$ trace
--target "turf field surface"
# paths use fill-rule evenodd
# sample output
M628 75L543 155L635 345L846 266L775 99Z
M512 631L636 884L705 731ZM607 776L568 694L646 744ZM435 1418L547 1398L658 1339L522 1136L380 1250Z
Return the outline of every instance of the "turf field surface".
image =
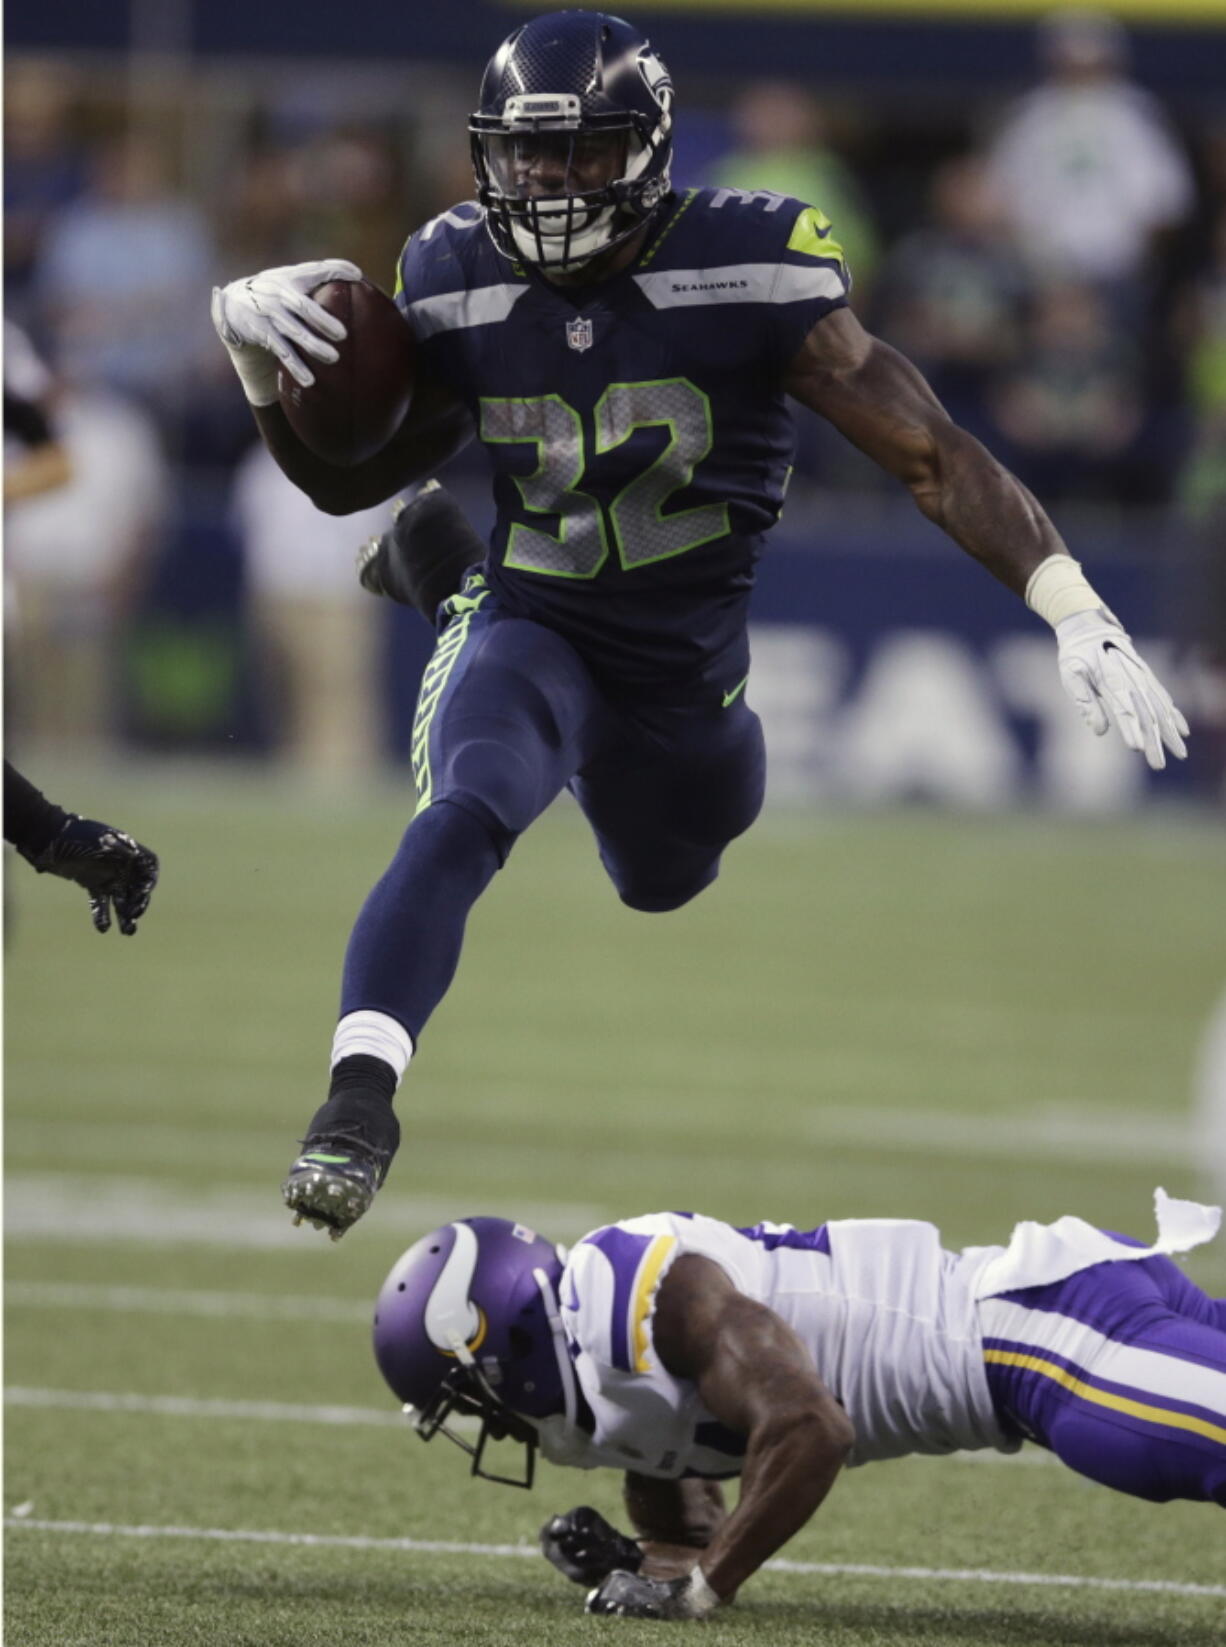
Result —
M135 939L93 934L82 894L10 864L7 987L7 1640L29 1647L105 1644L559 1643L658 1640L661 1626L584 1619L579 1594L533 1553L537 1528L550 1512L588 1501L618 1520L617 1479L544 1469L532 1495L470 1481L460 1454L405 1434L368 1355L369 1303L398 1251L436 1222L471 1211L511 1213L566 1239L609 1217L682 1204L739 1221L889 1214L934 1218L951 1245L1004 1238L1015 1219L1073 1212L1146 1236L1152 1187L1206 1194L1190 1148L1189 1088L1198 1032L1226 978L1225 849L1216 824L1178 815L1125 822L772 813L730 852L722 881L685 912L649 918L618 906L574 809L560 806L527 837L474 915L458 983L431 1025L400 1101L407 1142L373 1213L339 1245L287 1224L276 1188L321 1088L348 925L408 817L399 784L334 799L234 771L148 768L123 780L41 767L45 788L137 832L163 855L163 882ZM1220 1641L1226 1616L1226 1529L1209 1506L1149 1506L1088 1486L1031 1448L1015 1459L911 1460L848 1473L814 1522L709 1630L724 1643L1158 1644ZM1226 1251L1195 1255L1192 1278L1226 1293Z

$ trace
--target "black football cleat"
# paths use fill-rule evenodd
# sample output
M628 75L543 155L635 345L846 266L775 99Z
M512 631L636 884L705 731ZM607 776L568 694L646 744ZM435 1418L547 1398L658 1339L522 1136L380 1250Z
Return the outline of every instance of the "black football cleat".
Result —
M390 1151L381 1150L355 1138L320 1137L305 1139L303 1153L294 1161L282 1186L283 1200L293 1213L295 1226L306 1220L317 1228L327 1229L331 1240L338 1240L367 1211L386 1176L391 1157Z
M414 608L432 622L441 602L460 590L467 570L483 561L486 547L451 494L432 479L408 488L395 508L391 528L367 541L357 552L356 564L360 583L370 593Z

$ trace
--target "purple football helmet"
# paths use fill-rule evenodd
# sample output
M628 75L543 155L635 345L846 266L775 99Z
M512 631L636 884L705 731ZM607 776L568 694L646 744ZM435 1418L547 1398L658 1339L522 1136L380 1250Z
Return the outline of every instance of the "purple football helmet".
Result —
M525 1488L532 1484L538 1436L534 1421L561 1414L573 1420L576 1403L574 1378L556 1298L566 1251L522 1225L491 1216L456 1220L423 1237L396 1262L378 1295L373 1330L374 1355L385 1380L406 1409L418 1434L427 1441L440 1431L472 1457L472 1474ZM525 1447L523 1479L493 1475L481 1468L486 1441L507 1438ZM482 1420L475 1447L445 1423L453 1411Z
M670 193L673 85L666 66L639 31L620 18L597 12L570 10L550 13L519 26L504 42L485 70L478 107L469 124L478 197L494 244L504 256L540 267L566 269L584 264L634 234L654 215ZM594 181L583 161L595 152L605 156L604 175ZM531 183L532 169L547 164L549 185Z

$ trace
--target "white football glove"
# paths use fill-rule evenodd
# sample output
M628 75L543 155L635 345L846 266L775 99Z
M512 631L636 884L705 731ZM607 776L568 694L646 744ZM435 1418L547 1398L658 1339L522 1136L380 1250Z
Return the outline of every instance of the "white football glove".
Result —
M213 323L233 362L249 402L259 407L276 401L278 363L302 387L312 386L315 377L297 350L327 364L339 358L333 343L346 337L346 327L308 295L314 288L334 280L362 280L359 268L347 260L330 259L273 268L213 290L211 309Z
M1165 767L1164 743L1174 756L1185 759L1188 724L1148 665L1138 655L1129 636L1109 610L1101 607L1072 614L1055 625L1061 681L1092 732L1101 736L1114 723L1128 748L1142 752L1153 771Z

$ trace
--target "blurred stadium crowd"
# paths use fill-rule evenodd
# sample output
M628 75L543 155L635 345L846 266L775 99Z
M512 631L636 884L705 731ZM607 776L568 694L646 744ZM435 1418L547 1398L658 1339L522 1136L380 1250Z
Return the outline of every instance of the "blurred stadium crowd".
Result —
M5 302L47 369L44 379L15 336L6 354L6 384L42 401L73 468L69 484L26 500L6 447L8 574L15 605L10 701L13 726L35 737L101 738L116 726L173 742L211 735L217 692L233 689L235 603L263 644L242 651L257 661L248 691L255 738L291 746L322 771L353 770L378 758L370 719L328 713L366 689L355 673L376 615L352 577L352 552L383 516L336 522L317 515L272 470L207 316L212 283L264 267L323 255L348 256L388 289L406 232L471 192L465 125L477 78L426 65L331 65L263 75L233 64L121 75L76 57L9 53L5 97ZM781 80L681 85L677 181L790 192L823 207L848 253L861 319L919 362L948 408L1052 506L1087 507L1121 519L1140 542L1177 530L1202 545L1221 623L1226 507L1226 112L1151 96L1123 28L1105 15L1070 11L1041 24L1036 74L1010 105L942 107L887 97L868 106ZM890 484L822 423L801 418L797 479L847 505ZM113 691L118 640L125 640L122 704ZM458 461L479 471L479 450Z

